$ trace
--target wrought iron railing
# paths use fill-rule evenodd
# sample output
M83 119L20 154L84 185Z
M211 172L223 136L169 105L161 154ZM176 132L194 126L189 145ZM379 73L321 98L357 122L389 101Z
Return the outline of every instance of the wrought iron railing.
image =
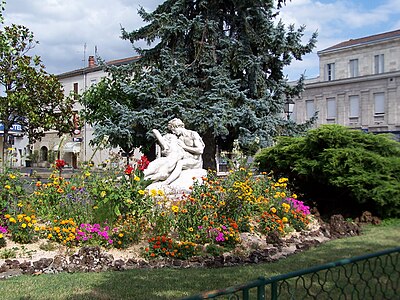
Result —
M370 254L359 256L293 272L268 278L261 277L255 280L242 285L233 286L225 289L205 292L191 297L183 298L186 300L209 299L215 298L222 299L323 299L400 299L400 247L399 247Z

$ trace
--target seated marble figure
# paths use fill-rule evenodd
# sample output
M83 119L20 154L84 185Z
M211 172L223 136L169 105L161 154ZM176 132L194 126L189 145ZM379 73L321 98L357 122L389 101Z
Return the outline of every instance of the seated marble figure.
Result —
M175 118L168 123L168 128L172 133L162 136L158 130L154 129L153 132L162 150L161 154L162 156L151 162L145 172L145 179L149 179L167 185L171 184L180 177L183 170L200 169L202 168L202 155L205 146L203 141L198 133L194 131L186 129L183 122L179 119Z
M144 171L144 179L151 180L156 182L166 180L173 171L177 164L179 160L184 159L184 151L182 147L178 143L178 137L173 134L166 134L162 137L159 133L155 133L156 130L152 130L154 132L160 142L161 139L163 148L162 153L163 156L159 157L152 161Z

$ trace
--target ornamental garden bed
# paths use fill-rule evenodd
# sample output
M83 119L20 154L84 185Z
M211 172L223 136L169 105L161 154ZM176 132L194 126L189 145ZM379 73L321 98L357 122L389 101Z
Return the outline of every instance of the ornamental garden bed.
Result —
M194 182L190 193L177 196L165 195L162 190L146 190L149 182L143 179L143 171L149 161L143 158L124 170L109 167L100 172L94 172L88 167L66 179L62 176L62 168L59 163L54 166L54 171L45 183L40 181L30 183L14 170L8 170L0 175L1 190L0 240L3 259L1 269L6 275L9 270L19 270L23 273L74 271L98 271L106 269L121 269L137 267L187 266L216 266L274 260L330 238L332 234L318 223L308 207L289 190L287 178L274 178L268 173L255 174L250 170L241 167L220 178L211 172L199 182ZM13 260L13 246L16 254L26 256ZM356 234L356 228L342 232Z

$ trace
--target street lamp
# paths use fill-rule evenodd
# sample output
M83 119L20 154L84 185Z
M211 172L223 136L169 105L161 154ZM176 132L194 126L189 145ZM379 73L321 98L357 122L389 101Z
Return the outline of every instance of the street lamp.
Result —
M290 115L293 113L295 102L290 98L288 98L284 104L284 112L286 115L288 121L290 119Z

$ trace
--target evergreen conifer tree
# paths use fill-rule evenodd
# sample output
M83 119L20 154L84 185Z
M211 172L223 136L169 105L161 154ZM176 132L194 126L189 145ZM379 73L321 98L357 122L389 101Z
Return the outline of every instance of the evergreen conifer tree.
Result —
M303 82L301 77L296 86L290 86L283 72L283 68L291 63L293 59L299 60L315 47L316 37L315 33L304 46L301 41L306 27L285 26L279 19L279 7L286 1L234 0L168 0L149 13L141 8L138 13L148 24L132 32L122 29L122 38L130 41L141 57L131 68L109 68L111 76L108 81L125 95L112 100L119 103L118 99L124 99L123 108L118 110L120 114L119 119L132 120L131 132L135 136L140 132L141 136L135 140L143 144L150 137L142 134L153 128L164 129L168 121L175 117L181 118L188 128L199 131L206 145L204 156L204 168L215 168L215 157L217 146L221 149L229 149L234 139L238 139L242 149L250 151L256 142L261 147L271 145L274 136L279 135L287 122L282 114L284 103L288 97L293 97L301 91ZM145 40L150 48L143 48L136 46L137 42ZM92 101L86 100L86 106L90 111Z

